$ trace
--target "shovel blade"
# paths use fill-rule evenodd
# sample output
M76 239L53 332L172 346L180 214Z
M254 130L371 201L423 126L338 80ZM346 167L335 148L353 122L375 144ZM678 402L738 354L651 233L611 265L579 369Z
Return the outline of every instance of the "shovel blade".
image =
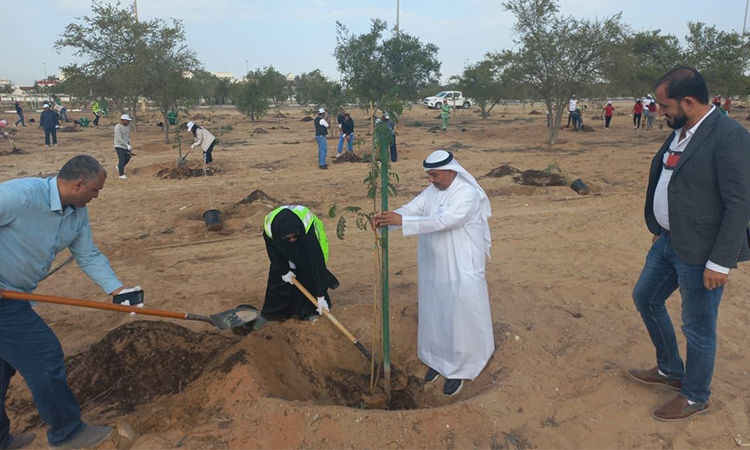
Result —
M211 315L210 317L215 326L220 329L225 330L234 328L256 320L260 314L257 309L244 307L242 308L237 308Z

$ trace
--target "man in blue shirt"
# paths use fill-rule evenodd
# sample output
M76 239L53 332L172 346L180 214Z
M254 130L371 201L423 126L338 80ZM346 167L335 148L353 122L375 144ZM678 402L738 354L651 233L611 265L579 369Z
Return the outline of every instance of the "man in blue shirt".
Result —
M0 289L30 292L46 277L57 253L68 247L81 269L107 293L113 295L123 290L123 286L110 266L108 260L94 244L86 205L99 194L105 183L106 172L95 158L87 155L79 155L66 162L57 176L50 178L26 178L11 180L0 185ZM30 432L15 436L10 435L10 422L5 410L5 397L11 379L18 369L32 393L41 418L48 424L47 438L52 448L77 448L93 446L107 438L112 433L112 428L87 425L81 421L79 404L68 386L62 348L55 334L32 308L30 302L0 299L0 395L3 401L0 410L0 449L25 447L35 437Z

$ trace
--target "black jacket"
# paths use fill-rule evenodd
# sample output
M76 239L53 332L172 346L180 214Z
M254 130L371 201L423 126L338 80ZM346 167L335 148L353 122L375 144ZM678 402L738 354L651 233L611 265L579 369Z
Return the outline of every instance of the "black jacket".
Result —
M682 155L673 172L668 188L669 217L672 245L679 259L686 264L704 265L708 260L725 267L736 268L738 262L750 259L750 249L748 245L748 224L750 220L750 133L739 123L725 115L717 108L700 125ZM651 162L645 207L645 218L648 229L655 235L660 235L662 230L657 221L653 211L654 194L662 169L663 156L675 136L673 131Z

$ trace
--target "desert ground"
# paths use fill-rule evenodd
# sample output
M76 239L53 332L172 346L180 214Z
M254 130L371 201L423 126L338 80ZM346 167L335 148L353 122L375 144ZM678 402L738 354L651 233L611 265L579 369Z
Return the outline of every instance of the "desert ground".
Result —
M663 423L652 419L651 412L675 394L628 380L626 368L654 366L654 350L630 296L652 238L642 218L649 163L670 130L634 131L628 115L616 115L609 131L590 109L583 118L594 132L561 131L558 145L546 145L545 115L529 115L532 105L497 106L488 120L481 120L476 109L456 112L447 133L427 131L439 123L438 112L416 104L401 117L398 129L399 160L392 169L400 175L399 194L390 201L396 208L428 186L420 163L433 149L451 149L460 163L478 178L492 200L492 260L486 267L497 350L482 374L453 399L441 395L442 383L421 385L426 367L417 360L417 240L394 232L391 239L392 362L410 377L406 390L395 392L391 410L367 409L370 363L327 320L272 322L244 337L199 323L44 304L35 307L59 336L67 356L69 379L88 422L117 426L117 433L100 448L638 448L731 448L750 440L749 342L750 338L750 264L731 272L721 308L712 411L687 422ZM334 314L368 347L373 347L373 235L350 224L345 240L335 238L335 220L326 215L331 204L372 207L364 186L367 164L329 162L330 171L318 170L313 128L301 108L281 107L254 124L231 109L196 109L180 121L193 117L220 139L214 151L214 175L201 177L200 150L189 153L187 170L176 172L178 149L165 141L155 112L138 112L138 129L131 134L135 156L126 169L127 181L116 178L112 128L116 114L103 118L99 128L59 134L60 147L45 149L42 130L33 124L14 133L14 143L28 153L0 156L0 179L53 174L72 156L87 152L102 161L110 176L99 197L89 205L95 240L127 287L138 284L145 289L147 307L207 314L246 304L262 307L269 264L261 234L264 215L278 204L308 205L325 223L331 245L329 267L342 283L332 294ZM14 378L7 402L13 433L30 430L38 434L34 447L47 448L45 430L21 375ZM71 263L41 283L37 293L108 302L106 294ZM559 167L568 181L565 186L531 186L514 183L510 177L481 177L505 163L521 170ZM367 114L351 107L360 155L371 148ZM224 229L208 233L202 214L213 207L223 213ZM591 184L594 193L581 197L568 186L577 177ZM679 326L680 302L676 293L667 304ZM732 115L746 124L747 110L737 109ZM328 140L330 162L339 140ZM193 137L182 131L183 153ZM0 139L1 151L11 150L9 142ZM631 104L623 102L617 110L628 112ZM66 251L57 256L58 264L70 256ZM15 121L15 115L5 113L0 118Z

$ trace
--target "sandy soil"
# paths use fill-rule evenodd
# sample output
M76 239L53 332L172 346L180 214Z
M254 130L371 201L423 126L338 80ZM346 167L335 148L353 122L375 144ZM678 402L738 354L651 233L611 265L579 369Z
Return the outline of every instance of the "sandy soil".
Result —
M712 412L688 422L667 424L653 420L650 413L673 393L636 384L622 374L627 367L654 365L654 352L630 296L651 239L641 217L649 162L668 130L634 131L627 116L617 116L608 132L590 111L584 118L595 132L579 133L563 130L555 148L545 144L544 116L529 115L519 107L497 108L490 119L482 122L474 110L457 113L447 134L426 131L439 123L438 112L417 106L405 113L398 130L400 190L392 205L403 204L427 185L420 161L436 148L452 149L461 163L478 177L505 163L525 171L557 164L570 180L581 177L595 188L597 195L579 196L569 188L514 185L507 177L480 179L492 200L493 259L487 271L497 349L486 370L455 399L442 396L440 382L423 388L420 381L426 368L416 359L416 239L394 235L391 247L392 339L394 363L411 377L407 390L393 396L401 410L364 409L369 362L327 321L271 323L246 337L214 330L202 323L169 321L53 305L39 305L37 309L57 333L68 355L70 377L87 421L118 425L118 434L102 448L617 448L727 448L750 438L748 363L750 273L746 265L732 272L721 310ZM102 119L102 127L59 135L60 147L45 150L42 132L36 126L18 130L14 141L29 154L1 156L0 180L56 172L73 154L88 153L100 158L110 174L106 187L90 207L95 239L126 285L143 285L149 307L212 314L244 303L262 307L268 264L261 236L262 218L275 204L298 203L311 207L325 221L331 240L331 268L342 284L333 294L335 315L368 347L372 347L372 235L350 226L346 240L335 239L335 221L326 216L329 204L370 206L362 183L368 167L362 163L331 164L328 171L318 170L312 125L297 108L282 108L285 116L251 123L231 110L201 110L204 125L221 139L214 152L216 174L206 177L168 178L177 160L177 149L164 143L154 114L143 115L132 137L135 154L124 181L113 176L116 156L112 148L112 119ZM107 301L101 290L72 263L41 284L38 293ZM15 432L34 430L39 448L47 446L44 430L21 376L13 380L7 404ZM207 233L202 214L213 207L225 213L223 231ZM368 148L364 113L354 110L360 154ZM189 154L189 169L200 169L200 151ZM668 304L673 317L679 317L679 301L676 295ZM266 196L239 202L258 189ZM329 156L339 141L329 139Z

